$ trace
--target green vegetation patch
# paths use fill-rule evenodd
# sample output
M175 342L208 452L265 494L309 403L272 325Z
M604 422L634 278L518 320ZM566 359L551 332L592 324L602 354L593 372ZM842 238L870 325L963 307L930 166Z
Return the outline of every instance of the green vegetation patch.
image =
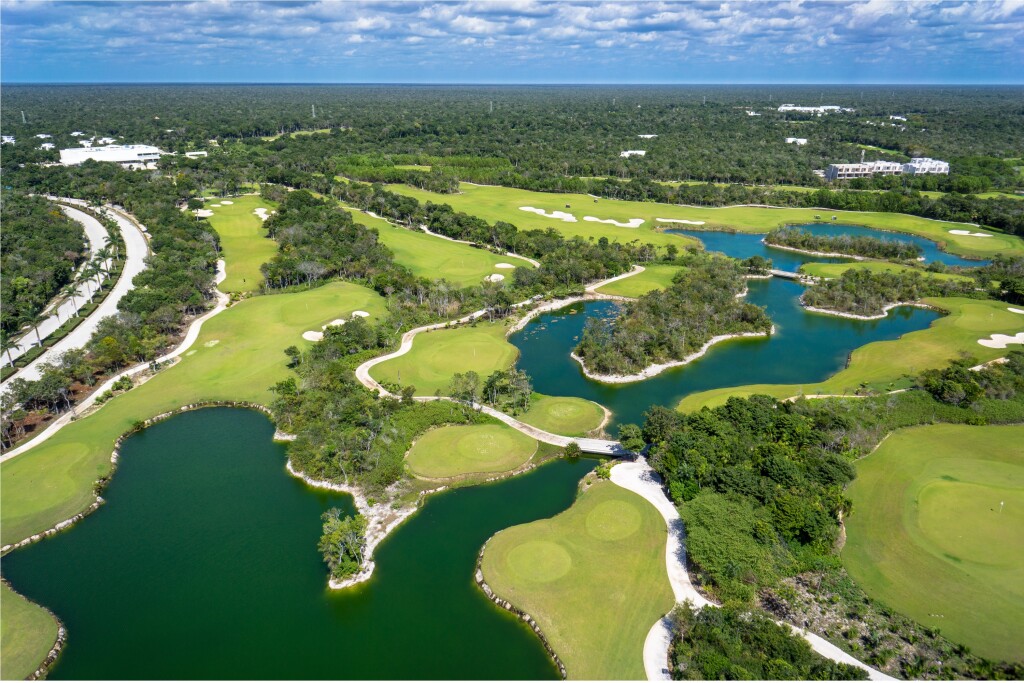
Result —
M665 571L666 524L655 508L637 495L610 482L598 482L585 490L570 509L555 517L500 531L486 545L481 566L485 579L492 589L534 618L565 665L570 678L639 680L646 678L642 655L644 640L652 624L672 608L673 596Z
M432 479L444 479L468 475L501 473L512 471L526 463L537 450L537 441L503 424L445 426L432 430L418 438L407 454L407 465L415 476Z
M226 263L227 278L218 286L224 292L242 292L258 290L263 282L260 266L271 259L277 253L277 243L267 237L262 221L255 212L258 207L270 211L276 209L277 204L257 195L246 195L227 199L232 204L224 206L222 198L208 201L205 208L214 212L208 220L218 233L223 257Z
M364 310L377 319L385 314L384 299L364 287L348 283L335 282L313 290L247 299L204 323L200 337L176 366L161 372L147 382L109 401L95 414L65 426L58 434L30 451L0 465L0 485L5 493L0 500L1 539L4 544L15 542L46 529L86 508L93 500L93 482L109 473L111 452L116 438L131 428L135 422L200 401L248 401L267 405L273 400L269 387L290 375L283 349L289 346L309 347L301 337L303 331L316 330L335 318L348 318L354 310Z
M967 276L950 273L938 273L906 265L883 261L862 261L858 262L838 263L808 263L801 266L800 272L808 275L825 278L839 278L845 271L853 269L864 269L874 272L892 272L896 273L909 272L918 272L927 277L945 280L968 282L973 282L973 279Z
M58 626L52 617L41 607L32 603L9 588L5 583L0 588L0 611L4 617L0 621L0 659L5 680L25 679L35 671L53 646L57 638Z
M671 285L673 277L681 270L680 266L657 264L646 266L643 272L606 285L596 290L602 294L636 298L655 290L665 289Z
M841 557L847 569L868 594L988 658L1021 661L1020 633L1024 630L1024 469L1024 426L971 426L943 424L909 428L893 433L873 454L858 463L858 477L847 491L855 506L846 522L847 542Z
M518 417L521 421L551 433L574 437L583 436L599 427L604 420L604 409L598 404L588 400L576 397L554 397L535 394L528 411Z
M458 243L422 232L397 226L386 221L346 207L356 222L377 230L381 240L393 253L396 262L409 268L415 275L431 279L443 278L461 287L481 284L489 275L500 275L511 279L513 268L498 268L496 264L505 264L517 267L534 267L529 262L512 256L496 254L488 250Z
M486 377L497 370L503 370L511 366L517 358L518 350L505 339L505 322L492 323L480 323L474 326L438 330L418 335L414 340L412 349L404 355L377 365L370 372L377 381L393 383L402 386L415 386L417 395L448 394L451 380L454 374L475 371L480 377Z

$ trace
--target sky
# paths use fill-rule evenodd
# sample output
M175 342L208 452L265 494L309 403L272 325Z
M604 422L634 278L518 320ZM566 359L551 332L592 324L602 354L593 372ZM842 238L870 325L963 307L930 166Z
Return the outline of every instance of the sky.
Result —
M49 82L556 83L1024 83L1024 0L879 0L680 2L543 2L528 0L461 2L268 2L217 0L193 2L64 2L29 0L0 0L0 78L4 83Z

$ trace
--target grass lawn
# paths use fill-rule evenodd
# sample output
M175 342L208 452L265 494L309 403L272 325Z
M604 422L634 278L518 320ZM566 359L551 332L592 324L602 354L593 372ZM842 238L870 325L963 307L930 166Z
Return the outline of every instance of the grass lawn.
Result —
M428 165L406 164L398 164L393 167L397 169L408 170L416 170L428 172L432 170L432 166Z
M538 442L504 424L478 424L445 426L431 430L418 438L407 454L407 466L415 476L431 479L445 479L469 475L503 473L514 470L527 462L537 450Z
M373 217L354 209L347 209L358 223L378 230L381 241L394 252L396 262L410 268L415 275L432 279L444 278L460 287L480 284L488 275L497 274L510 278L514 270L495 267L500 263L516 266L534 267L529 262L511 256L498 254L417 231L396 226L383 219Z
M56 641L58 629L56 622L40 607L30 602L3 584L0 588L0 611L2 615L0 622L0 662L2 662L2 675L4 680L23 680L33 673L44 659Z
M767 394L781 399L800 394L852 394L863 383L876 390L886 390L889 384L909 375L915 375L926 369L944 367L962 352L967 352L984 362L1006 355L1006 350L986 348L976 342L997 332L1012 335L1024 329L1024 316L1009 312L1006 302L960 298L936 298L923 301L950 312L933 322L929 328L909 333L896 340L875 342L853 350L850 366L820 383L797 384L761 384L716 389L689 395L676 406L686 413L706 405L712 407L723 404L730 395L743 397L755 394Z
M659 264L645 266L643 272L601 287L597 291L603 294L636 298L653 290L667 288L671 283L673 278L682 268L678 266Z
M847 541L841 557L850 574L868 594L925 625L940 629L944 636L969 646L975 653L996 660L1024 661L1020 636L1024 627L1024 426L971 426L942 424L910 428L895 432L871 455L857 463L858 477L847 491L855 506L846 521Z
M485 580L497 594L533 616L563 662L571 679L645 680L642 647L651 625L673 607L673 597L665 569L666 524L654 507L639 496L610 482L598 482L583 492L571 508L556 517L502 530L487 542L481 565Z
M813 223L815 214L827 218L836 215L838 223L857 225L913 234L945 243L951 252L985 259L997 253L1024 255L1024 241L1019 237L994 233L992 237L982 238L949 234L950 229L977 230L966 224L934 221L910 215L879 212L854 212L822 209L737 207L710 208L602 199L597 202L588 195L547 193L492 186L480 186L462 183L460 194L442 195L402 185L390 185L389 189L425 201L450 204L454 209L478 216L490 222L501 220L510 222L523 229L541 229L552 227L567 236L600 237L626 242L636 239L660 245L675 244L681 246L688 241L680 236L654 231L656 218L706 221L704 228L725 227L745 232L762 233L786 224ZM633 218L642 218L646 222L636 229L582 221L584 215L626 222ZM567 222L520 210L524 205L549 211L562 211L576 215L578 222Z
M936 273L910 266L883 261L863 261L859 262L837 263L830 264L822 263L809 263L802 265L799 272L818 277L831 278L840 277L845 271L856 268L869 270L873 272L899 272L916 271L927 277L931 277L946 280L973 281L973 279L967 276L948 273Z
M255 195L246 195L227 199L232 205L223 205L224 198L208 201L205 207L214 213L208 220L220 236L223 257L226 263L227 277L219 287L223 292L242 292L258 290L263 281L260 266L270 260L277 251L278 246L275 241L266 237L262 220L254 213L254 209L261 207L271 210L276 208L276 204ZM221 204L217 207L211 207L212 204Z
M603 407L594 402L576 397L557 397L534 394L530 409L525 413L516 417L522 421L549 432L567 436L580 437L599 427L604 419Z
M519 351L505 339L506 323L502 321L494 323L478 323L475 327L471 326L438 330L417 335L409 352L402 356L377 365L370 372L377 381L395 383L402 386L414 385L419 396L433 395L438 391L447 396L452 376L456 373L465 373L471 370L479 374L481 383L496 370L503 370L514 364Z
M251 298L239 303L205 323L198 340L177 365L161 372L149 381L110 401L94 414L64 427L58 434L28 452L0 465L0 485L4 493L0 502L0 538L3 544L19 541L81 511L92 502L94 480L109 473L111 452L115 439L136 422L190 403L206 400L235 400L265 403L272 399L268 387L289 375L283 349L293 344L302 348L310 345L300 337L305 330L320 330L320 326L336 318L346 318L355 310L364 310L379 318L385 314L384 300L371 290L349 283L334 282L314 290Z

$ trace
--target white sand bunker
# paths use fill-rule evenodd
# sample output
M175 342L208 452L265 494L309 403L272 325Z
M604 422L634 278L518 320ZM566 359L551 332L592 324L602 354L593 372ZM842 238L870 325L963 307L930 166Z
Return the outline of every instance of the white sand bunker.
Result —
M221 204L226 206L229 205L233 205L234 202L227 200L223 200L222 199Z
M219 203L215 203L213 204L209 204L210 208L220 208L222 205Z
M307 331L302 334L302 338L308 341L314 342L318 342L322 340L324 335L323 332L313 331Z
M344 325L348 321L345 319L336 319L323 326L323 329L326 329L327 327Z
M210 217L214 215L214 211L207 209L198 209L194 210L194 214L199 217Z
M645 222L643 218L636 218L630 219L628 223L619 222L612 219L601 219L591 216L585 216L583 220L589 222L594 222L613 225L625 228L637 228Z
M964 236L985 237L990 237L993 235L986 233L976 232L972 232L968 230L954 229L947 231L951 234Z
M204 346L208 348L215 346L219 343L220 340L214 339L216 340L211 340L205 343Z
M1008 307L1008 311L1019 314L1024 314L1024 309L1020 309L1012 307Z
M706 223L703 221L697 221L681 219L676 219L656 218L656 222L671 223L683 224L694 225L703 225Z
M265 221L269 216L269 210L263 207L259 207L255 209L254 208L254 212L261 220Z
M513 269L516 267L512 264L506 263L497 263L494 267L498 269Z
M352 318L357 317L366 318L370 317L370 313L360 310L355 310L351 315Z
M336 326L341 326L345 324L350 320L358 317L363 318L369 317L370 313L360 310L355 310L348 319L335 319L322 326L321 330L325 330L329 327ZM318 342L322 340L324 336L323 331L307 331L302 334L302 338L308 341Z
M1013 336L998 334L993 334L990 339L979 339L978 343L983 346L996 349L1005 349L1008 344L1020 344L1024 345L1024 332L1020 332Z
M577 222L577 218L572 214L561 211L548 212L543 209L536 208L534 207L524 206L519 208L524 211L530 212L549 218L555 218L567 222Z
M501 274L493 274L485 277L484 280L491 282L499 282L505 279L505 276Z

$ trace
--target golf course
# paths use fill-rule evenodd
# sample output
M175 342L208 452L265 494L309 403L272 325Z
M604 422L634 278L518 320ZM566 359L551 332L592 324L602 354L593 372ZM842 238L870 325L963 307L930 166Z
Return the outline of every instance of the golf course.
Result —
M570 509L554 517L500 531L486 543L481 564L483 578L496 594L533 617L565 666L570 679L644 680L643 643L652 624L673 606L673 594L665 572L666 525L656 509L640 496L605 480L587 486Z
M479 424L475 425L455 425L436 428L420 436L409 451L406 458L407 466L413 475L423 479L440 480L477 475L499 474L512 471L524 465L536 452L538 445L536 441L504 424Z
M597 403L576 397L546 396L534 393L529 410L517 417L524 422L548 432L572 437L583 436L600 427L604 420L604 409Z
M272 212L277 204L257 195L242 195L228 199L215 199L205 202L205 208L213 213L207 218L219 236L223 258L228 265L225 279L218 287L226 293L255 291L259 289L264 279L259 267L274 256L278 247L275 241L266 237L262 219L255 213L256 209L262 208Z
M870 455L857 463L858 476L847 491L855 506L846 521L847 539L841 558L852 577L873 597L988 658L1014 660L1021 658L1020 634L1024 628L1024 524L1024 432L1023 426L970 426L941 424L904 429L892 434Z
M801 266L800 271L803 274L827 279L840 277L845 271L853 269L864 269L874 272L891 272L895 273L916 272L925 277L947 280L972 281L969 277L952 273L939 273L900 264L883 261L859 261L847 263L808 263Z
M656 289L663 289L672 284L672 279L682 268L678 266L658 264L645 266L643 271L635 275L604 285L596 290L599 294L636 298Z

